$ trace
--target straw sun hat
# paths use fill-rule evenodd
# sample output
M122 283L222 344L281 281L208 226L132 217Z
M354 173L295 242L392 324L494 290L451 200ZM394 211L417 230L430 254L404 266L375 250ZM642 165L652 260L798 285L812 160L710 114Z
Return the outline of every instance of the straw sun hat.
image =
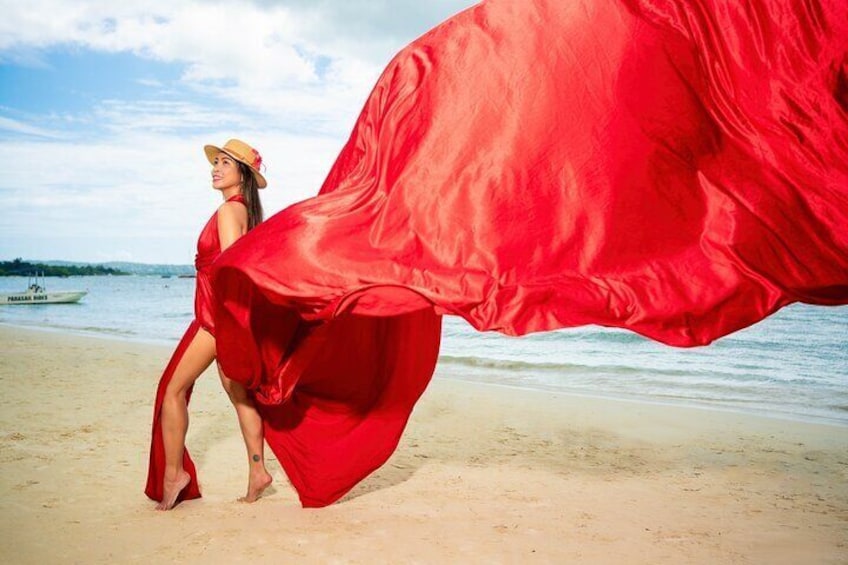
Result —
M210 163L214 163L215 158L220 151L227 154L236 160L248 166L256 179L259 188L265 188L267 184L266 180L259 170L262 165L262 159L258 151L239 139L230 139L222 148L212 145L208 145L204 146L205 153Z

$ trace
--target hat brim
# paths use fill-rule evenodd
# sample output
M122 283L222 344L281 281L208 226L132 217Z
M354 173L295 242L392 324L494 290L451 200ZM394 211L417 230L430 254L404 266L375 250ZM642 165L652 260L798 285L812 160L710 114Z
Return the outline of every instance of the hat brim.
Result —
M237 161L247 166L256 179L258 188L262 189L267 186L267 182L263 175L256 169L252 167L249 163L223 148L212 145L204 145L204 151L210 164L214 164L215 157L220 153L225 153Z

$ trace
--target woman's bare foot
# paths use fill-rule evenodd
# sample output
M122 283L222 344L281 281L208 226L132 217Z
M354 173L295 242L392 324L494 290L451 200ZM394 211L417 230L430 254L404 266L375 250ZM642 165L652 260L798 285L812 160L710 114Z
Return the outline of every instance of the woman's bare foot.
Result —
M266 470L262 469L255 472L250 472L247 494L238 500L243 502L252 503L259 499L267 487L270 486L273 480L272 477Z
M190 476L184 469L174 479L170 479L166 476L163 482L163 496L162 500L155 508L160 511L164 511L172 509L176 503L178 497L181 492L190 482Z

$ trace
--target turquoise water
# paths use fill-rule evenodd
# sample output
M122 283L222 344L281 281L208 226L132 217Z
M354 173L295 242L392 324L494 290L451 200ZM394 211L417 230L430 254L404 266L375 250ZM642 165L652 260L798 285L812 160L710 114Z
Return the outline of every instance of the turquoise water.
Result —
M848 425L848 307L816 307L794 304L760 323L701 348L679 349L656 343L626 331L592 327L575 328L515 338L475 331L460 318L445 318L438 375L536 389L710 407ZM48 290L89 290L79 304L55 305L0 306L0 323L175 345L192 316L194 280L145 276L79 277L46 280ZM0 293L25 289L26 277L0 278Z

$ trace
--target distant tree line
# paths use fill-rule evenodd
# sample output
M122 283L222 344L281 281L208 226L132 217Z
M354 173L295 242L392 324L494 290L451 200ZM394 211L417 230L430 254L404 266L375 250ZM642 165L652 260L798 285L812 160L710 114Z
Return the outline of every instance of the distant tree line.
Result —
M97 265L49 265L24 261L20 257L12 261L0 261L0 276L25 276L37 274L43 274L43 276L57 276L61 277L72 276L113 275L125 275L129 273L116 269Z

